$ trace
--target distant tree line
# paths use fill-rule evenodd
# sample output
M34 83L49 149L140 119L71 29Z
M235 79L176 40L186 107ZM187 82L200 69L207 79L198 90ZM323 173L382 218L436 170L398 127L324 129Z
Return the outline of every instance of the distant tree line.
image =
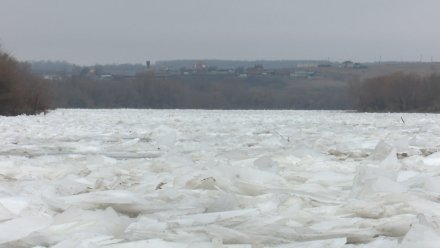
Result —
M67 77L73 75L79 75L85 70L94 70L97 75L105 74L118 75L131 75L133 76L140 72L145 72L146 66L142 64L105 64L103 65L97 64L93 66L80 66L63 61L32 61L28 63L32 66L31 67L32 72L38 75L50 75L63 77Z
M54 106L65 108L152 108L163 109L168 108L195 109L350 109L352 105L348 91L348 87L322 86L317 87L302 83L294 84L281 80L270 81L256 78L241 79L234 77L227 78L205 77L195 77L162 79L154 77L154 75L146 73L131 79L94 80L80 77L72 77L63 81L52 81L48 83L53 95Z
M313 109L333 110L356 109L360 111L379 112L389 111L394 112L440 112L440 75L421 76L413 74L397 73L385 76L370 78L360 82L345 84L342 79L341 83L329 83L325 79L315 80L295 80L284 77L253 77L241 78L234 76L214 76L204 75L190 76L158 77L152 72L145 72L134 76L103 78L89 78L86 73L80 73L65 77L61 80L44 80L32 73L28 64L21 63L9 55L0 51L0 115L36 114L45 111L49 108L104 108L207 109ZM95 66L94 70L120 69L129 70L123 67ZM69 63L57 62L50 66L55 67L69 68ZM47 67L48 63L42 63L41 67Z
M259 77L242 79L235 77L180 77L164 79L157 78L152 74L147 73L130 79L94 80L78 77L72 77L63 81L48 81L48 88L52 91L54 106L68 108L153 108L162 109L169 108L192 109L301 109L344 110L355 109L364 112L440 112L440 75L421 76L413 74L395 73L390 75L371 78L358 82L337 85L323 82L318 84L313 80L296 82L289 79L263 78Z
M371 78L359 83L351 83L351 92L354 98L355 106L359 111L376 112L440 112L440 75L435 74L428 76L422 76L413 74L395 73L396 74Z
M0 115L36 114L47 110L50 105L50 97L44 81L31 73L29 68L26 64L20 63L14 58L6 53L0 50Z

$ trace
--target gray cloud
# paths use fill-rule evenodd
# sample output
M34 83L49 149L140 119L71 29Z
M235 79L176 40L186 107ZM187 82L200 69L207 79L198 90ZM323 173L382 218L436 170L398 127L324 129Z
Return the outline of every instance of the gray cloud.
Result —
M142 62L146 59L157 60L183 58L256 59L327 59L337 60L350 59L364 61L373 61L381 56L385 60L418 60L423 53L424 58L436 58L440 60L440 33L435 30L435 24L440 22L439 8L440 2L436 0L358 0L275 0L271 1L253 0L156 0L80 0L70 1L48 0L0 0L0 40L2 47L24 60L39 59L66 60L83 64L122 62Z

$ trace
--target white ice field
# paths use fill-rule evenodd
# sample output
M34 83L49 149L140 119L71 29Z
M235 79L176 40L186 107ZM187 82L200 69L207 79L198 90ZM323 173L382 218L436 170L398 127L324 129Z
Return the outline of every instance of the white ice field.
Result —
M440 247L440 129L440 114L367 114L321 111L196 111L158 110L60 110L37 116L0 117L0 247L91 247L121 248L142 247L153 248L252 247L303 248L382 247Z

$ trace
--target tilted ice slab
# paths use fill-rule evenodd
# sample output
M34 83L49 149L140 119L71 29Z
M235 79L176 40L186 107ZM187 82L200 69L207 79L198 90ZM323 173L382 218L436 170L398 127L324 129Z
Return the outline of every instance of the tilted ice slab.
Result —
M440 247L440 140L439 115L405 114L403 124L399 114L366 114L325 111L217 111L139 110L61 110L37 116L0 117L0 247L219 247L278 247Z

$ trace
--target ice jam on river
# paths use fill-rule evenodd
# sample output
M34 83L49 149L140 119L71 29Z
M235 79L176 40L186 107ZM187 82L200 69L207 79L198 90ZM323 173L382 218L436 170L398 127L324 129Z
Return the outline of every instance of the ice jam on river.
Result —
M101 247L114 248L149 247L153 248L170 247L182 248L205 247L221 248L270 247L282 248L305 247L440 247L440 114L369 114L323 111L246 111L150 110L60 110L36 116L0 117L0 247Z

